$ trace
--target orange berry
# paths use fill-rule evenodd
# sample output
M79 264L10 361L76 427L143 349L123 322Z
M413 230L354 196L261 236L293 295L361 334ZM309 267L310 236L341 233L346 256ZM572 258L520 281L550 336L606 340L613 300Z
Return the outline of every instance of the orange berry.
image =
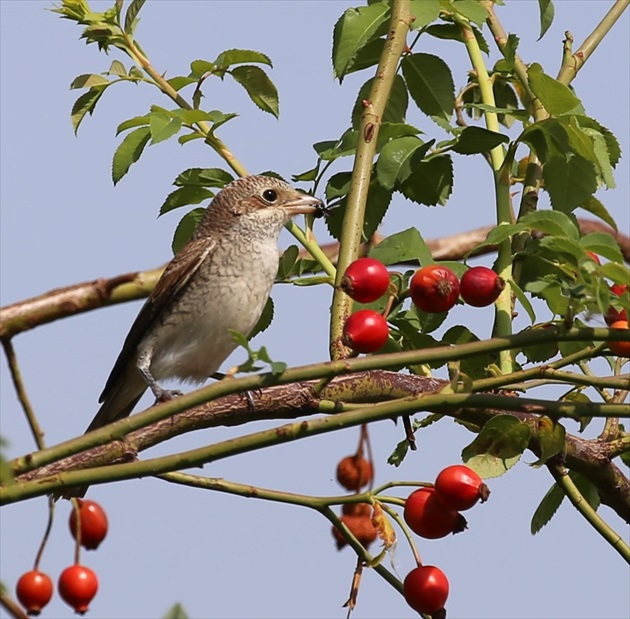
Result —
M617 340L619 341L609 341L607 344L612 353L618 356L626 357L630 357L630 340L623 341ZM610 329L619 329L629 331L629 336L630 334L629 324L627 320L621 320L610 325Z

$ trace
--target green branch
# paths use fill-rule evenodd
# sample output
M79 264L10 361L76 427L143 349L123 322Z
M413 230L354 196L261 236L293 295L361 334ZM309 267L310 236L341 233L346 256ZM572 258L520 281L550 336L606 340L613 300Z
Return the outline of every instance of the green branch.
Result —
M359 138L353 167L351 184L342 229L337 266L336 286L333 298L331 317L330 352L332 360L348 357L347 349L342 345L342 332L344 323L352 308L353 301L337 287L348 265L357 258L362 239L366 207L372 168L380 125L396 74L398 63L406 44L406 38L412 19L409 0L393 0L389 32L385 42L369 97L369 103L363 114L359 131Z

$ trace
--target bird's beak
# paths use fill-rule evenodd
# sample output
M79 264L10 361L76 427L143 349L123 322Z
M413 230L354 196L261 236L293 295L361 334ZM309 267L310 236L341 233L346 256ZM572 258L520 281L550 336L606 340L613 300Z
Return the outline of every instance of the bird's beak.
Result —
M313 196L307 194L303 194L298 197L283 204L282 207L292 215L305 214L310 214L314 213L318 214L323 214L325 208L321 200Z

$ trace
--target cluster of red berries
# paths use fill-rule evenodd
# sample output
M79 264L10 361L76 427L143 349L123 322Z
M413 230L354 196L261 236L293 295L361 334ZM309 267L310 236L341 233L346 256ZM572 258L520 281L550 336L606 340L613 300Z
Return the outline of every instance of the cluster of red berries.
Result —
M619 310L611 305L603 316L606 323L610 328L628 330L629 324L627 311L623 308ZM630 357L630 342L626 341L609 341L607 344L609 349L617 356ZM628 286L624 284L612 284L609 289L615 296L620 297L624 295L628 289ZM593 252L587 251L588 254L597 264L602 265L599 256Z
M458 512L472 508L479 500L484 501L489 497L490 491L478 475L466 465L453 465L442 470L437 477L433 486L421 488L412 492L406 500L403 515L408 526L419 536L430 539L440 538L449 534L463 531L467 525L465 518ZM449 583L445 574L435 566L419 565L406 576L403 585L403 594L409 606L418 612L432 615L435 619L445 616L444 608L449 592Z
M498 297L505 286L505 281L492 270L482 265L468 269L460 280L452 270L439 264L433 264L417 270L410 281L409 292L414 304L424 312L433 313L447 312L455 305L460 296L468 304L475 307L483 307L492 304ZM367 257L358 259L349 265L341 281L341 289L357 302L370 303L382 297L390 288L390 279L388 270L382 263L375 259ZM384 346L390 333L386 318L374 310L364 309L351 314L345 322L343 334L344 343L356 352L363 353L375 352Z
M347 503L342 506L341 522L345 525L363 546L367 548L377 537L377 531L372 521L372 506L367 503ZM343 458L338 464L336 472L336 479L343 488L352 492L357 492L371 483L373 476L373 468L370 462L359 454L355 454ZM338 527L332 526L332 533L336 541L337 549L340 550L348 544Z
M106 514L102 507L94 501L78 499L78 509L73 509L69 519L69 526L73 537L87 550L95 550L107 535L108 523ZM92 569L79 564L75 564L64 569L59 578L57 587L60 596L79 615L85 614L98 589L98 578ZM53 597L53 584L51 578L46 574L35 569L25 573L19 578L16 588L17 597L29 615L37 616Z

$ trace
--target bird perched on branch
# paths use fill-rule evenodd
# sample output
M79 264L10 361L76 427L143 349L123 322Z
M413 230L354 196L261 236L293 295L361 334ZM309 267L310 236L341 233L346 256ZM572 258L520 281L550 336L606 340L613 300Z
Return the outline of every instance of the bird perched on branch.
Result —
M235 180L220 191L209 205L191 239L171 261L140 311L132 326L99 400L102 405L86 431L91 431L129 415L147 388L151 389L157 400L164 400L169 395L158 382L167 379L201 383L215 372L236 347L230 329L249 336L261 316L277 274L279 256L278 239L283 226L296 214L325 213L323 203L315 197L299 192L283 181L268 176L250 176ZM69 490L64 496L82 496L88 488Z

